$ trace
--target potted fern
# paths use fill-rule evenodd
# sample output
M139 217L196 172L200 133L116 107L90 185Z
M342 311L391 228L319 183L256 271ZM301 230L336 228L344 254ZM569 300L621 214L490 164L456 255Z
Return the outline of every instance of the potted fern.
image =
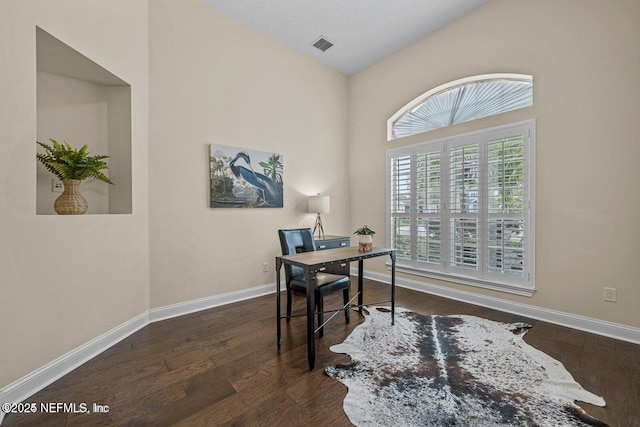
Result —
M356 230L353 234L359 235L359 251L371 251L373 247L372 243L374 242L372 237L376 232L368 227L368 225L364 225Z
M62 181L65 191L54 201L54 210L60 215L73 215L84 214L88 208L87 200L79 193L79 186L82 181L91 178L99 180L113 185L112 181L102 171L109 167L105 160L110 157L106 155L91 155L86 144L81 149L74 149L65 141L61 144L50 137L51 145L37 141L37 144L44 148L45 153L37 153L36 158L50 172Z

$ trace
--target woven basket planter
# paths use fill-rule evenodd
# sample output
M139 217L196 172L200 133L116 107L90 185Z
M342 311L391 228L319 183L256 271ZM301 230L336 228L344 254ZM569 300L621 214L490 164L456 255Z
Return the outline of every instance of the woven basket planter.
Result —
M79 193L79 186L81 182L80 180L66 179L62 181L64 188L64 192L54 201L54 210L61 215L80 215L86 213L88 206L86 199Z

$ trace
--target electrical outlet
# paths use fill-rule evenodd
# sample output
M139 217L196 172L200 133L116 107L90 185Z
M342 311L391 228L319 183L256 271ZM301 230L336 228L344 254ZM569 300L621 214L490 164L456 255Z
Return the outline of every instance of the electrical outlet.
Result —
M54 178L52 178L52 192L58 193L62 193L64 188L61 180Z
M262 272L268 272L268 261L267 263L266 261L262 263Z
M612 302L616 302L617 300L617 292L616 288L604 287L604 300L607 301Z

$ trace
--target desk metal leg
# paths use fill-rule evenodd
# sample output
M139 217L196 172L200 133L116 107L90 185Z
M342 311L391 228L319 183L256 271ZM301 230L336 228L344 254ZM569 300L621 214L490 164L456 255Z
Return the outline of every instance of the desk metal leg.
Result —
M281 271L281 263L278 259L276 262L276 279L277 287L276 289L277 297L277 344L278 348L280 348L281 338L281 274L280 269Z
M395 280L396 282L395 273L396 273L395 266L396 260L395 253L392 253L391 256L392 265L391 272L391 313L392 325L394 325L395 317Z
M306 271L307 286L306 290L307 304L307 335L308 357L310 371L314 369L315 359L315 335L314 331L315 313L315 298L316 272Z
M359 259L358 262L358 306L359 306L358 310L361 315L362 315L363 307L363 259Z

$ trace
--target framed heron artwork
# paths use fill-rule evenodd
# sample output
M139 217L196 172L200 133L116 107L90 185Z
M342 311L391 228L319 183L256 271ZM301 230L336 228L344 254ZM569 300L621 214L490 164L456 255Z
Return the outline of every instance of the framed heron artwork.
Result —
M214 144L210 144L210 207L215 208L283 208L283 156L275 153L244 149Z

